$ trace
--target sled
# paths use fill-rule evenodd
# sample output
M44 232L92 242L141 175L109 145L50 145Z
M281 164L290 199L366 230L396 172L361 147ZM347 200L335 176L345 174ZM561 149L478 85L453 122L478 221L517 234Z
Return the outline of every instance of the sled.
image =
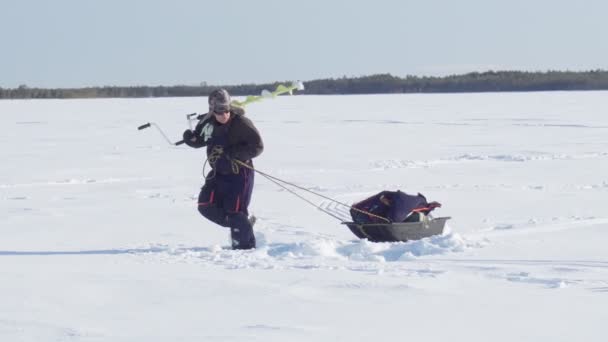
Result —
M431 218L427 217L423 220L418 222L382 223L359 224L352 222L344 222L353 233L361 239L367 239L373 242L391 242L417 240L435 235L439 235L443 233L446 221L452 217L445 217Z

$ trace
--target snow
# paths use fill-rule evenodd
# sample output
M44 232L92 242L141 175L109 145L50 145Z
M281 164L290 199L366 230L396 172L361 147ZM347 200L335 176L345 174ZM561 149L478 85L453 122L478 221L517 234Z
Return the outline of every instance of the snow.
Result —
M255 228L259 248L252 251L229 251L228 232L203 219L196 210L196 200L202 180L203 151L169 145L154 128L138 132L136 126L154 121L177 141L186 127L185 114L205 110L205 98L50 100L0 101L0 236L0 341L368 341L372 340L471 341L605 341L608 300L608 215L604 204L608 196L608 92L518 93L333 96L285 96L250 105L247 113L262 133L267 149L254 163L257 169L344 203L352 203L385 189L419 193L444 205L435 215L452 217L445 235L404 243L375 243L357 239L344 225L257 174L251 208L258 218ZM331 213L344 218L346 209L324 198L298 192Z

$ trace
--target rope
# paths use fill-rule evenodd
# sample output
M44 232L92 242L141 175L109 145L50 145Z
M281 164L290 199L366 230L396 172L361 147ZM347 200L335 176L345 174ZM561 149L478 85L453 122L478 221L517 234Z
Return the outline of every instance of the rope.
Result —
M315 207L319 210L341 221L341 222L345 222L343 219L336 215L318 206L311 201L302 196L291 189L290 189L277 181L262 174L263 176L280 187L286 190L301 199ZM257 172L259 171L253 170Z
M209 175L209 177L205 176L205 179L208 180L212 179L216 176L217 170L216 172L215 166L216 162L223 156L224 150L223 146L217 145L213 147L211 152L205 161L203 168L203 175L205 175L205 168L208 163L212 167L212 171ZM239 174L239 166L234 159L230 159L232 172L235 174Z
M278 178L256 169L249 165L237 159L233 159L233 163L234 162L241 166L245 167L251 170L260 174L274 183L280 186L308 203L312 205L321 211L335 218L336 218L342 222L346 222L341 218L323 209L312 202L303 197L292 190L279 183L280 182L292 186L296 188L310 193L346 207L359 212L382 220L388 223L391 223L391 221L385 217L379 216L364 210L359 209L347 204L338 201L334 199L318 193L297 185Z

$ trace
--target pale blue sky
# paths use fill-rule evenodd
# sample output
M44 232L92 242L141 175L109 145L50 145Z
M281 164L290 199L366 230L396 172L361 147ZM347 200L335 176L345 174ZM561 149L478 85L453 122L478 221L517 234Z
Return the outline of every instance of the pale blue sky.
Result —
M395 0L353 1L309 0L292 1L262 0L255 1L237 0L200 1L188 0L157 1L153 0L0 0L0 87L15 87L23 83L33 87L68 87L118 85L159 85L198 84L203 81L213 84L231 84L366 75L376 73L390 73L394 75L442 75L494 69L546 70L551 69L569 70L608 69L608 0L507 0L503 1L483 0Z

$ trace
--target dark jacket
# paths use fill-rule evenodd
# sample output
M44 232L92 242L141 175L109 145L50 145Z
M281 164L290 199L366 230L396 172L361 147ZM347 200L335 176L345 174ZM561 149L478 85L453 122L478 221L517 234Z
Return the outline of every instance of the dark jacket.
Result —
M184 133L184 140L186 144L192 147L198 148L207 146L207 157L209 158L216 148L220 146L224 153L231 158L246 162L260 155L263 150L263 143L260 134L253 124L248 118L244 116L244 110L234 107L231 111L231 119L225 124L220 124L215 118L213 114L208 113L201 116L193 134Z

